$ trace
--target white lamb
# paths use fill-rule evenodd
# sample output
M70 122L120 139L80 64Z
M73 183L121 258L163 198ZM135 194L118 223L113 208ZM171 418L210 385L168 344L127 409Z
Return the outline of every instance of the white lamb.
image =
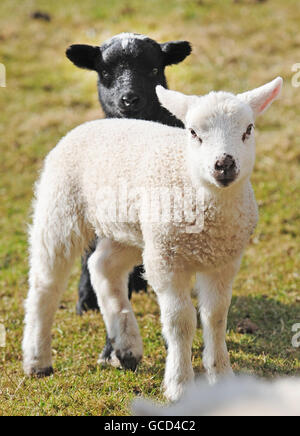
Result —
M160 307L163 330L168 346L164 385L167 398L177 400L193 377L191 351L196 325L196 312L191 300L190 289L191 277L197 272L197 287L205 342L204 364L212 383L218 375L232 373L225 340L228 309L230 305L233 280L239 269L243 251L256 225L258 217L257 207L250 181L255 159L255 142L253 130L256 116L265 111L281 92L282 78L276 80L256 90L235 96L225 92L211 93L205 97L188 96L157 86L157 94L162 105L185 123L186 130L144 121L107 119L86 123L71 131L48 155L36 192L33 224L30 234L30 289L26 304L25 331L23 343L24 367L27 374L48 375L52 373L51 344L51 325L75 257L79 255L96 233L99 239L98 247L89 262L92 283L97 295L109 336L117 356L125 367L134 367L142 357L143 347L138 327L127 294L127 278L134 265L144 262L147 279L157 294ZM144 201L155 196L159 189L171 196L161 195L160 200ZM171 214L159 214L169 200Z

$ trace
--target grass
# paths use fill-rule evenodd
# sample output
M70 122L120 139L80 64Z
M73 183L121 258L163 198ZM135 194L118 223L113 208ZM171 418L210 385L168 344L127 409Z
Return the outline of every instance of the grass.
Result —
M299 61L300 34L299 29L300 11L297 0L259 2L254 0L234 2L230 0L149 0L145 3L138 0L34 1L2 0L0 22L0 60L7 68L7 88L0 88L0 175L0 234L0 320L7 329L7 347L0 349L0 415L124 415L129 413L131 399L140 394L155 399L162 399L160 388L163 375L165 354L159 320L159 311L154 294L134 295L133 304L144 341L145 351L143 362L135 374L96 366L97 356L105 342L105 330L100 316L92 312L79 319L74 312L79 271L79 262L75 268L55 321L53 348L56 372L54 376L44 380L28 379L23 376L21 365L21 345L23 314L23 302L27 292L27 224L30 220L30 207L33 184L46 154L68 130L84 121L102 116L97 101L94 74L76 69L65 59L64 50L69 44L79 42L95 44L116 33L129 30L148 34L162 42L173 39L187 39L193 42L193 55L184 63L168 70L169 87L189 93L203 94L213 89L224 89L238 92L258 86L279 75L285 78L284 96L257 124L257 161L253 182L260 208L259 226L246 252L241 270L234 285L234 297L228 325L228 343L234 370L269 377L300 374L300 350L292 347L292 325L300 321L300 252L300 199L300 89L291 87L291 66ZM203 345L200 328L194 341L193 363L197 374L202 373L201 353ZM237 333L237 323L247 317L257 324L259 330L250 336ZM31 20L30 14L37 9L44 10L52 15L52 22Z

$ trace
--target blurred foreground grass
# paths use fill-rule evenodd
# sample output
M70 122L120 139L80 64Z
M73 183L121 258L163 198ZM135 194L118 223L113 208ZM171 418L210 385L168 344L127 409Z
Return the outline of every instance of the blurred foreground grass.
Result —
M160 329L159 312L154 295L134 295L133 304L145 344L145 357L136 374L96 366L97 356L105 342L105 333L101 316L90 313L79 319L74 312L79 271L79 262L75 269L55 321L53 346L56 374L47 380L31 380L24 378L21 367L21 349L23 303L27 290L27 250L26 233L29 220L33 184L46 154L68 130L84 121L102 116L97 100L95 74L77 69L68 62L64 55L65 48L72 43L99 43L116 33L127 31L145 33L162 42L174 39L189 39L193 44L193 54L186 62L168 70L169 87L198 95L217 88L238 92L258 86L279 75L285 78L284 96L257 124L257 162L253 182L260 207L260 223L246 253L241 271L234 285L234 298L229 320L228 342L234 370L253 373L263 376L290 375L300 374L300 351L291 346L292 325L300 321L300 252L300 199L300 88L291 87L292 65L300 61L300 12L298 0L241 1L225 0L152 0L68 1L0 0L0 62L7 67L7 88L0 88L0 196L0 321L7 329L7 347L0 350L0 415L110 415L127 414L132 397L139 394L161 400L160 386L163 374L165 353ZM201 360L202 343L201 330L198 330L194 345L194 366L197 374L203 372ZM238 322L248 317L258 325L258 331L252 335L237 334ZM51 22L31 19L31 14L38 9L51 14Z

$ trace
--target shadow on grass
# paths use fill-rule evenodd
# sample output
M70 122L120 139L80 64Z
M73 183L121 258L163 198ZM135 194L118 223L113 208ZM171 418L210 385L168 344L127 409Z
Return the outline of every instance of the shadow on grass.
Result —
M261 296L254 297L250 296L248 297L234 297L231 308L228 325L229 333L227 343L232 356L232 360L238 369L247 370L251 372L263 373L264 375L283 374L300 374L300 348L297 349L292 346L292 339L295 334L292 331L293 324L300 323L300 303L284 304L276 300ZM240 321L248 318L257 325L258 329L254 334L241 334L237 333L237 327Z

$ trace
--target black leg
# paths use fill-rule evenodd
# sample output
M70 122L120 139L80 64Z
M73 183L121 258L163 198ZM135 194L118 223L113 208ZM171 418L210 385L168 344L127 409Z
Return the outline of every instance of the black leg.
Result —
M107 334L106 337L106 343L104 349L103 349L101 354L100 359L104 361L108 361L112 358L111 357L113 351L113 347L111 342Z
M128 287L129 295L129 299L131 299L131 296L133 291L138 292L142 290L146 291L147 293L147 286L148 286L147 282L143 277L143 276L145 272L143 265L142 265L135 267L133 271L129 276Z
M76 307L76 311L78 315L82 315L86 311L91 310L95 310L99 311L99 307L97 301L96 295L91 284L89 271L87 266L89 258L94 251L96 246L96 242L95 240L88 250L82 258L82 270L79 285L78 291L79 299Z

